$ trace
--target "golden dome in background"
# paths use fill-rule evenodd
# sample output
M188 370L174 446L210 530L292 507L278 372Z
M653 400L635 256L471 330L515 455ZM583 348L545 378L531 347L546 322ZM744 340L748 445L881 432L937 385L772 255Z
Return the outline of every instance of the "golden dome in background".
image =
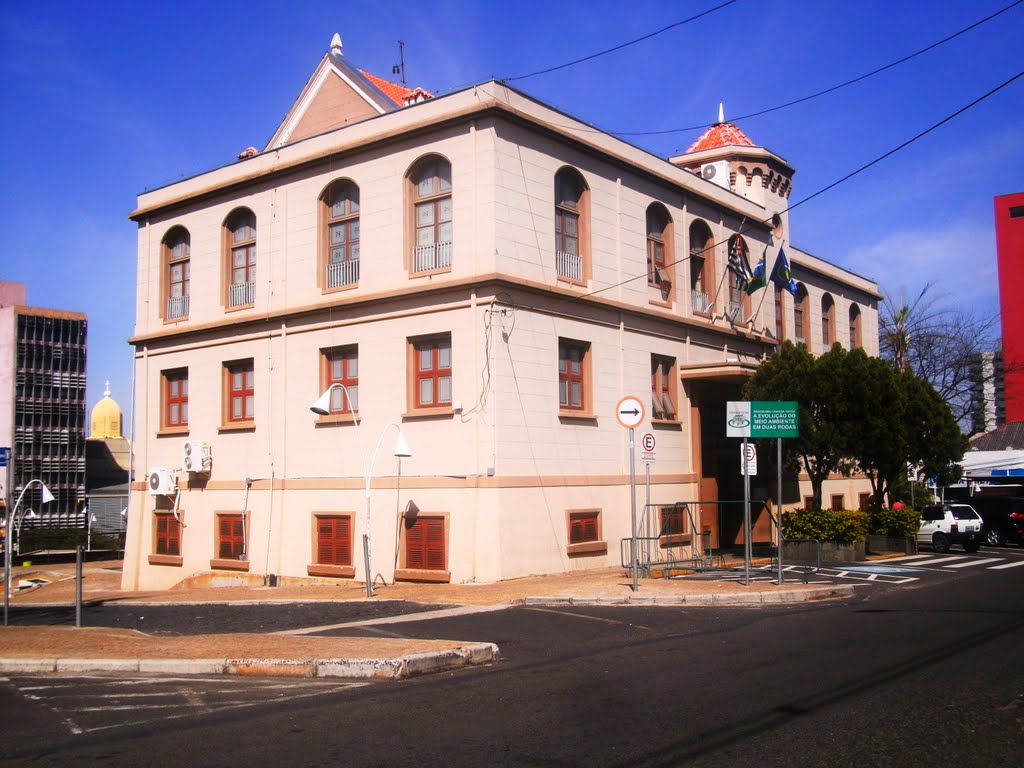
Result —
M104 396L93 408L91 414L91 428L89 439L99 439L118 438L122 437L122 411L120 407L110 396L110 384L107 380Z

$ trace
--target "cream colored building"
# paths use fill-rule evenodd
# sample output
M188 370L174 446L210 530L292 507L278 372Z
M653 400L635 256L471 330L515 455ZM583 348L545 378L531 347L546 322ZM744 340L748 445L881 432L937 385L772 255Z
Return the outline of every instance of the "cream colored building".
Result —
M142 194L131 217L138 225L135 467L124 571L124 588L163 588L197 574L215 574L214 580L366 579L362 537L367 534L375 581L403 579L479 582L616 564L630 528L628 431L617 422L616 406L625 395L641 398L647 412L635 432L655 435L657 457L651 469L651 502L742 497L737 441L724 438L724 402L740 398L740 385L783 338L805 337L815 353L823 349L822 334L877 354L876 284L788 245L787 203L793 170L779 157L744 140L661 160L495 81L440 97L388 83L351 66L337 37L267 146L224 167ZM769 286L746 299L729 288L728 251L739 235L753 265L767 248L769 269L782 244L803 291L797 319L791 295ZM721 549L740 541L736 516L708 507L676 525L674 543L686 554L696 525ZM856 505L854 481L836 479L824 491ZM334 381L332 413L316 417L309 407ZM413 455L399 459L392 454L400 433ZM704 165L724 169L717 181L700 177Z

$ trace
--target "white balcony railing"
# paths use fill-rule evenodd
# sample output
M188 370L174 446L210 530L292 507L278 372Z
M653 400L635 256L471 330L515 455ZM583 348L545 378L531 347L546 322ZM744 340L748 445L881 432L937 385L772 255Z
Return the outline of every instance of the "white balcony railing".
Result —
M450 267L452 262L452 242L443 242L426 245L416 246L414 252L413 272L423 272L446 268Z
M175 319L188 316L189 312L189 295L177 297L169 297L167 303L166 319Z
M229 286L228 295L228 306L233 307L249 305L254 303L254 282L247 282L249 283L233 284Z
M560 251L556 251L556 271L558 276L578 281L583 281L583 261L580 255Z
M357 284L359 280L359 259L333 263L327 265L326 276L328 288L336 288L338 287Z
M704 313L710 312L712 305L708 295L703 291L691 289L691 306L693 312Z
M730 301L728 307L728 318L734 323L740 323L743 319L743 306L742 302Z

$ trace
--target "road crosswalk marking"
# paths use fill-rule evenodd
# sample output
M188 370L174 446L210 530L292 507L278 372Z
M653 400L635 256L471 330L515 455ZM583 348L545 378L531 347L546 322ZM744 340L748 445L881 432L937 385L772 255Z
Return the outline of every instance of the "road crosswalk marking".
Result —
M922 565L931 566L953 562L966 559L969 557L965 555L961 556L955 556L936 559L929 560L922 562L915 563L915 565Z
M958 563L944 566L948 568L961 568L977 566L992 563L1001 562L1005 558L984 558L977 560L971 560L967 562Z
M1024 566L1024 559L1011 562L1000 565L990 567L989 570L1000 570Z

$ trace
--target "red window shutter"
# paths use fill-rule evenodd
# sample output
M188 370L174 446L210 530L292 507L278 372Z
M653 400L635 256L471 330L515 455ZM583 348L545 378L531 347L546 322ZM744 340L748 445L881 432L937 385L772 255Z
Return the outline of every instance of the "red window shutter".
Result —
M589 513L574 514L570 517L569 526L569 544L576 544L599 540L598 531L598 525L597 512Z
M446 566L446 559L443 518L424 518L418 517L414 519L407 519L405 523L406 529L406 568L413 569L445 570Z

